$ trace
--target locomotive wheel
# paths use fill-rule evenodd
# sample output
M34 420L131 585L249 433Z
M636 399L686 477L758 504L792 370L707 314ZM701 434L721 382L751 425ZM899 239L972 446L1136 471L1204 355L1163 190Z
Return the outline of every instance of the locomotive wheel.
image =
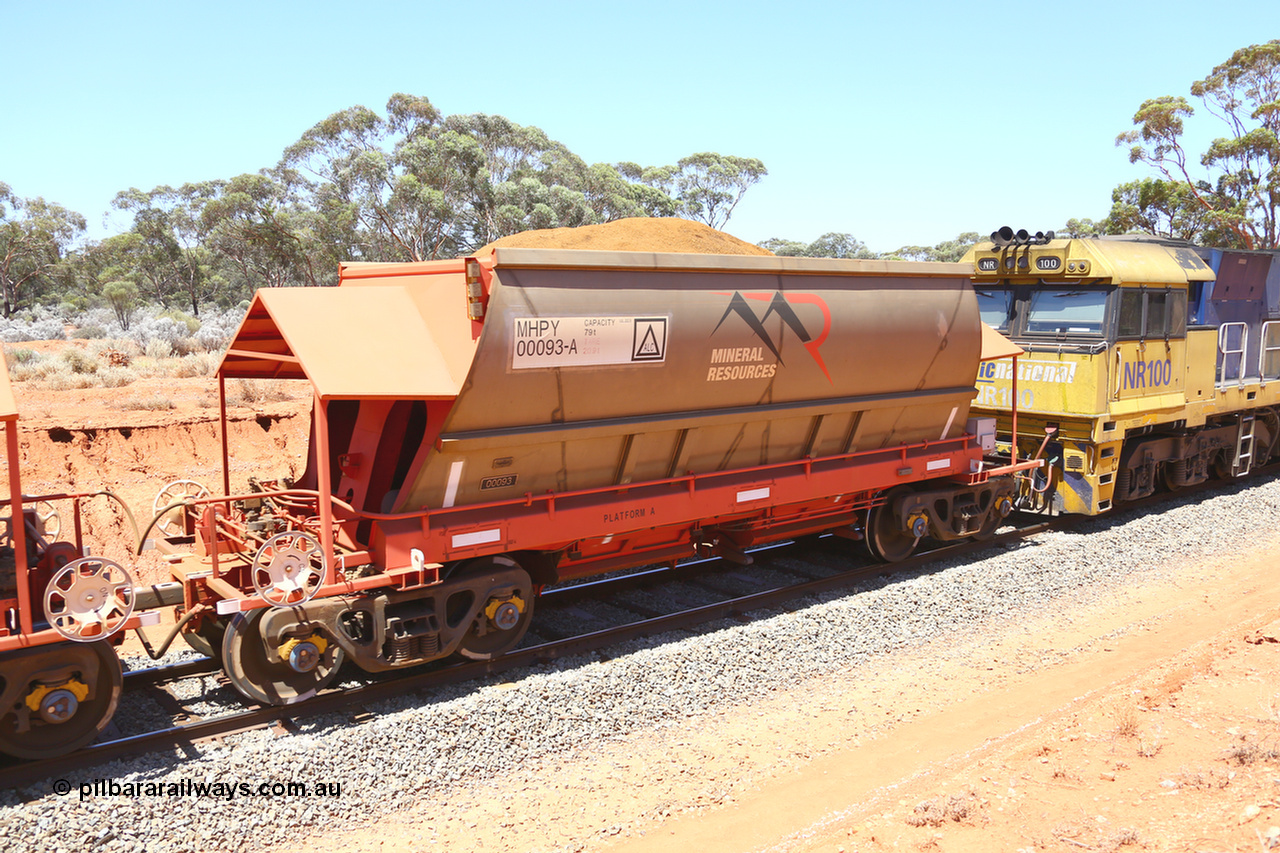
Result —
M534 599L531 581L526 573L521 572L522 579L513 591L510 584L495 589L480 605L456 653L466 659L483 661L495 659L515 647L525 635L533 616ZM504 556L481 560L464 570L463 575L474 577L496 569L505 569L519 566Z
M71 752L92 742L108 725L117 706L122 689L122 668L111 643L99 641L77 647L90 650L98 659L98 672L91 696L85 695L86 684L76 676L61 684L35 685L24 700L38 690L37 709L29 712L29 730L17 732L18 717L15 709L5 709L0 720L0 753L26 759L47 759Z
M1234 479L1232 471L1233 453L1230 453L1226 450L1221 450L1214 458L1212 469L1215 478L1223 481ZM1246 474L1248 470L1246 467Z
M872 556L885 562L899 562L909 557L916 547L918 539L909 532L899 528L893 517L892 506L897 498L910 490L900 488L889 492L884 503L870 509L866 530L866 545Z
M343 651L336 643L328 642L325 650L303 671L299 671L286 660L276 663L268 661L261 639L260 624L265 611L258 609L240 613L226 626L222 646L223 669L236 689L251 701L266 705L286 705L303 701L328 685L336 676L345 658Z

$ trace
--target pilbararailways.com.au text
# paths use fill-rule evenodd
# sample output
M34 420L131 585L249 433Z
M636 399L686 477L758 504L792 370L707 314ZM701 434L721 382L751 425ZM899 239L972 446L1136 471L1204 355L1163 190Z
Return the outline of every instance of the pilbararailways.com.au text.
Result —
M112 779L98 779L82 782L75 786L65 779L58 779L53 784L54 793L68 795L73 789L78 791L80 800L102 797L128 797L132 798L173 797L213 798L230 801L239 798L270 797L341 797L341 782L319 782L279 781L255 783L230 781L205 781L183 780L176 782L122 782Z

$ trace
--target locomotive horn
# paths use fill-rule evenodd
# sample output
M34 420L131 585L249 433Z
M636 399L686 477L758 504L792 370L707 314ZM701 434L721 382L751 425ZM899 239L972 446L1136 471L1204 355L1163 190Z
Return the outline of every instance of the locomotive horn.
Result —
M1016 234L1017 239L1019 243L1025 244L1029 242L1029 236L1028 232L1024 229L1020 229Z

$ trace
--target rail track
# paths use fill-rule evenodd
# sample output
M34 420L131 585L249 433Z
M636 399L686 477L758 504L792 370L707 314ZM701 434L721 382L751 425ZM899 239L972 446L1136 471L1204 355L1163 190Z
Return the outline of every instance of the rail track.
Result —
M720 558L701 559L548 589L539 600L537 617L524 644L496 660L432 665L365 679L360 685L331 687L296 705L251 707L203 718L165 688L171 683L220 671L216 662L206 657L126 672L123 681L127 692L145 691L171 718L171 725L140 734L110 737L68 755L45 760L0 762L0 788L17 788L107 762L176 747L192 755L201 743L236 733L273 726L284 733L296 730L295 721L327 713L345 713L355 722L375 716L367 707L379 701L592 652L607 656L607 649L625 642L729 618L749 621L752 612L780 607L808 596L847 588L873 577L913 570L1053 530L1064 530L1095 520L1089 516L1014 515L1014 528L985 541L968 541L926 551L894 564L865 561L834 569L831 563L849 564L851 547L833 548L841 540L831 536L760 548L749 553L751 574L744 573L743 565ZM1161 494L1127 506L1132 510L1214 489L1216 484L1209 484ZM612 620L587 611L591 605L605 605L615 614ZM663 597L670 607L654 602Z

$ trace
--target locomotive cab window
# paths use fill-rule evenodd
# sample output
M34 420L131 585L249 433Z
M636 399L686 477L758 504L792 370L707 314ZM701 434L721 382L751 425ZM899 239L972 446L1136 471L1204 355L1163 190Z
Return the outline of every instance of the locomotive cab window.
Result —
M1032 335L1075 336L1101 336L1106 315L1107 293L1102 290L1033 289L1030 294L1027 312L1026 333Z
M1187 325L1187 294L1185 290L1168 288L1151 289L1145 288L1123 288L1119 293L1119 305L1117 327L1117 339L1171 338L1185 338Z
M1009 332L1014 313L1015 301L1013 292L1005 289L993 289L989 290L977 289L976 293L981 320L993 329L1005 333Z

